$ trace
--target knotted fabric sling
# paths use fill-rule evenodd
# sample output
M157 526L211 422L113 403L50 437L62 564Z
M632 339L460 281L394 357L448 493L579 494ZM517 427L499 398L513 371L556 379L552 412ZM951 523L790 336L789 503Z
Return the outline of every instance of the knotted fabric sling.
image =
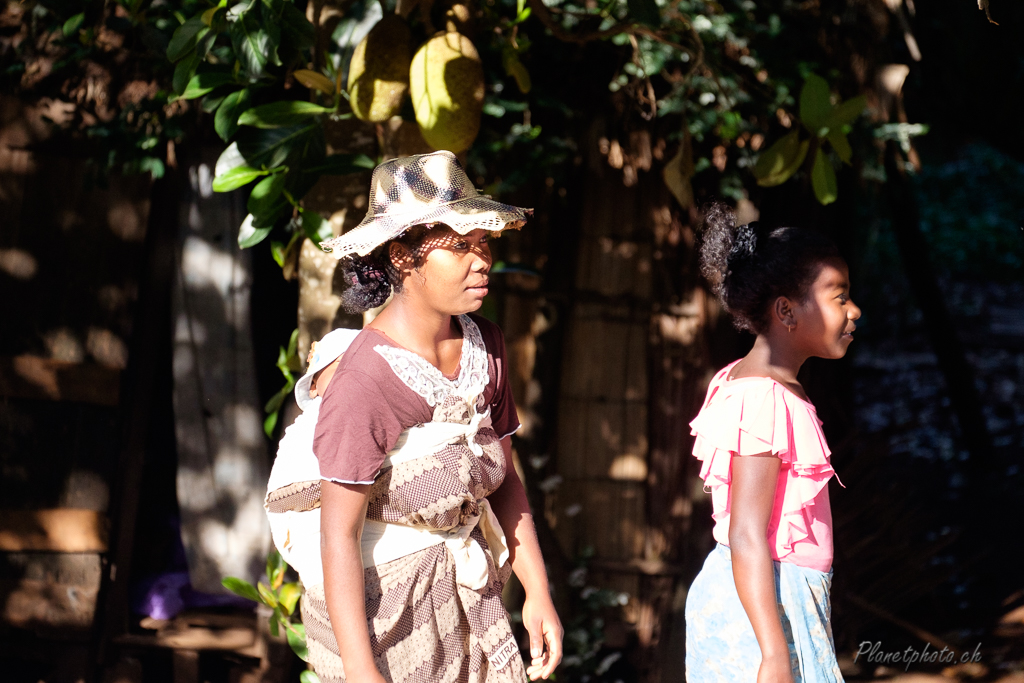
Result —
M464 335L460 376L450 381L425 360L407 350L384 345L374 347L401 380L433 407L433 421L406 429L384 461L370 491L361 544L367 619L377 669L392 683L466 681L475 682L526 681L522 662L501 598L501 590L511 571L504 533L486 498L500 485L505 473L504 454L482 397L488 382L487 355L478 327L468 316L459 316ZM324 600L322 563L320 557L320 471L312 451L275 462L266 502L274 539L284 558L298 571L304 586L302 607L312 665L324 683L346 681L344 671ZM314 418L318 406L310 406L302 417Z

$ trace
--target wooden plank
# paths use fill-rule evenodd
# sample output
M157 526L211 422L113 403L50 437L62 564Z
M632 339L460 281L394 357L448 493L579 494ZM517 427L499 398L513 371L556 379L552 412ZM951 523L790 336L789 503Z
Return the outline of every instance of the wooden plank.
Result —
M108 548L108 521L104 514L95 510L72 509L50 509L33 511L13 510L0 511L0 551L11 552L46 551L71 553L106 552Z
M30 579L12 580L0 579L0 592L5 598L0 616L4 624L32 630L43 635L59 635L66 637L74 632L86 635L92 624L98 596L99 581L90 586Z
M600 237L596 239L581 239L577 267L576 285L579 290L599 293L604 296L629 296L645 299L650 297L652 284L652 250L649 244L625 240L617 240L610 237Z
M567 335L562 384L562 396L603 400L646 400L648 391L646 360L649 325L586 316L583 310L577 310Z
M619 480L645 481L648 471L647 405L640 401L624 401L601 403L582 399L564 398L560 401L558 441L559 473L568 478L607 478Z
M170 649L230 651L251 656L258 656L255 649L258 642L254 628L238 628L216 629L201 627L186 627L161 630L153 634L126 634L115 638L114 642L120 646L133 647Z
M119 369L93 364L66 362L30 355L0 357L0 396L6 397L78 402L109 406L118 406L121 373Z
M626 561L643 557L647 533L645 522L645 488L642 483L626 481L588 480L565 480L552 497L554 530L566 555L570 557L576 556L587 546L594 547L596 559Z

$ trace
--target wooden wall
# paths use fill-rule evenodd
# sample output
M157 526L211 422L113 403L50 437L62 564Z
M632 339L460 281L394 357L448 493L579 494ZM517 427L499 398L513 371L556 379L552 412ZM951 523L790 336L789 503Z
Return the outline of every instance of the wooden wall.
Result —
M116 479L120 434L118 406L143 258L149 207L149 177L115 178L97 185L84 161L32 150L48 134L42 111L26 107L9 96L0 100L0 634L4 649L23 647L18 634L31 633L83 644L90 636L108 545L110 500Z
M615 168L600 150L615 147L636 158L643 151L635 134L609 145L614 132L598 121L585 141L575 272L562 351L555 449L556 469L562 480L548 498L548 520L566 557L577 557L592 548L587 583L623 592L630 597L620 613L627 636L612 622L606 630L609 645L627 646L631 641L630 662L644 681L670 680L681 668L681 627L685 590L706 555L710 517L692 460L688 421L697 413L713 370L709 343L717 325L718 309L703 288L694 268L695 249L691 215L672 198L660 175L663 158L648 159L648 168Z

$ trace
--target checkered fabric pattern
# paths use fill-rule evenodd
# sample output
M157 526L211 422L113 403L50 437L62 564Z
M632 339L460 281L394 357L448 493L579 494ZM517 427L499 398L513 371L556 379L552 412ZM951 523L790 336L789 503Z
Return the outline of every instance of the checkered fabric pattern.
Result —
M433 153L393 159L378 165L372 173L368 212L360 224L341 236L321 242L321 246L339 259L350 254L367 255L378 246L397 237L412 226L430 223L443 223L462 235L477 228L494 232L522 227L533 210L500 203L477 191L454 155L446 150Z

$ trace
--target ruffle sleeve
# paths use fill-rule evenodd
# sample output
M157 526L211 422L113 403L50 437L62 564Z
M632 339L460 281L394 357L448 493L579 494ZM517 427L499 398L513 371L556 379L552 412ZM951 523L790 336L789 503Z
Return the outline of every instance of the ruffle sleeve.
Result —
M793 544L810 537L810 519L805 509L811 505L835 473L829 461L830 451L813 407L770 378L744 378L725 385L726 368L713 381L703 408L690 424L695 440L693 453L702 463L700 475L713 498L714 517L716 521L729 512L728 486L731 479L730 457L770 454L780 458L785 467L778 480L773 518L778 513L787 519L778 519L779 534L787 534L783 544L791 550Z

